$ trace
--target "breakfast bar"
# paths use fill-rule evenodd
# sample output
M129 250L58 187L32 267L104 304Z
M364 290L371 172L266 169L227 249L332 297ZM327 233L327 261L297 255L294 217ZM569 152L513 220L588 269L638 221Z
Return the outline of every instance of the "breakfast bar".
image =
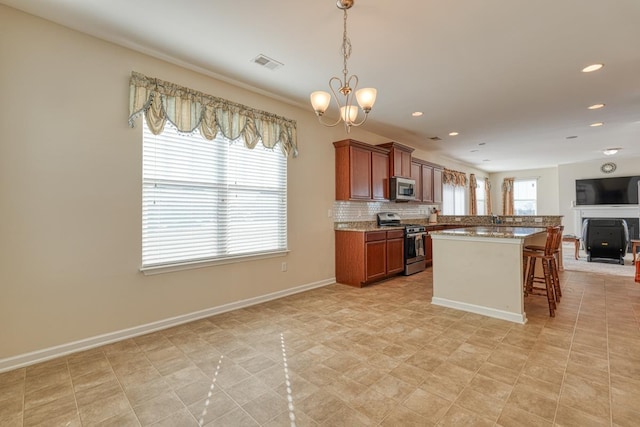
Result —
M523 276L523 249L525 245L544 245L547 230L543 227L525 227L481 226L434 231L430 233L433 244L433 304L466 311L523 324L527 321L524 309Z

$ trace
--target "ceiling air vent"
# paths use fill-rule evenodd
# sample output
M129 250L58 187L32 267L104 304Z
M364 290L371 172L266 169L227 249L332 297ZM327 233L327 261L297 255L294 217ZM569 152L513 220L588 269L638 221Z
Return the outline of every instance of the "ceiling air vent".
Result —
M284 64L277 61L262 54L260 54L252 60L255 63L271 70L274 70L283 66Z
M431 137L430 140L435 141L439 141L443 140L439 137L435 136L436 137Z

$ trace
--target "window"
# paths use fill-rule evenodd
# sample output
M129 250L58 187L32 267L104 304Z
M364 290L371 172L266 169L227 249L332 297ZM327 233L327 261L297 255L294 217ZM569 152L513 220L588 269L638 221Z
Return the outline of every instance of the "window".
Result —
M160 135L153 135L143 119L143 174L142 269L205 261L210 261L287 251L287 237L286 185L287 177L286 158L280 150L267 150L260 145L253 149L246 148L241 140L231 142L221 137L209 142L198 134L188 135L181 134L168 123Z
M514 182L514 215L537 215L537 179L516 179Z
M443 184L443 200L442 211L443 215L465 215L466 213L465 201L466 197L465 187L461 186L456 186L449 184Z
M485 178L476 178L477 185L475 190L476 192L477 211L477 215L487 215L486 203Z

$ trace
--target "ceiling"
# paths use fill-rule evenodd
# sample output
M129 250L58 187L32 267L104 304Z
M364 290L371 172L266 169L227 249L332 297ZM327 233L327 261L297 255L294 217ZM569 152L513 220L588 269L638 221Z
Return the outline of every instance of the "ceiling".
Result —
M359 76L361 87L376 87L379 95L365 127L376 134L491 172L548 167L592 160L640 156L640 0L461 0L457 1L415 0L395 1L357 0L348 17L348 30L353 49L348 69ZM134 0L0 0L4 4L127 47L193 68L310 110L309 93L315 90L327 90L329 77L342 75L341 52L343 16L333 0ZM256 64L252 60L260 53L285 64L274 71ZM603 70L583 74L580 69L593 63L604 63ZM612 146L623 149L609 158L601 151ZM606 103L603 109L589 111L588 105ZM411 117L414 111L423 111L422 117ZM604 122L602 127L589 127L593 122ZM459 136L447 135L456 130Z

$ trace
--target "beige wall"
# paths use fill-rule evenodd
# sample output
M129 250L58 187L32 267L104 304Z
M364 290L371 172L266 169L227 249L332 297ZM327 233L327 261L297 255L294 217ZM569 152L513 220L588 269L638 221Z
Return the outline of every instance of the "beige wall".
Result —
M47 349L273 293L332 280L335 276L333 220L327 215L334 202L334 150L331 142L347 137L342 128L321 127L310 108L287 104L160 60L97 39L0 5L0 126L0 340L0 362ZM288 160L288 231L290 252L288 256L147 276L138 271L141 259L141 126L128 128L128 80L132 70L297 120L300 157ZM355 128L348 137L374 144L386 142L390 139ZM442 165L468 172L480 172L441 160ZM280 272L282 261L288 262L288 272ZM422 157L430 161L429 154L421 152Z
M334 200L333 141L342 137L317 124L314 113L227 84L171 64L110 44L0 5L0 119L2 134L0 149L0 360L5 358L283 290L334 278L333 221L326 215ZM148 276L137 272L141 261L141 126L128 128L128 78L133 70L297 120L300 157L288 160L289 254L283 258L268 259ZM288 272L280 272L281 261L288 261Z
M559 188L558 167L548 168L523 170L493 173L490 174L490 180L492 187L491 195L492 199L493 214L502 215L502 182L505 177L513 177L517 179L524 179L537 178L537 215L560 215L559 210Z

